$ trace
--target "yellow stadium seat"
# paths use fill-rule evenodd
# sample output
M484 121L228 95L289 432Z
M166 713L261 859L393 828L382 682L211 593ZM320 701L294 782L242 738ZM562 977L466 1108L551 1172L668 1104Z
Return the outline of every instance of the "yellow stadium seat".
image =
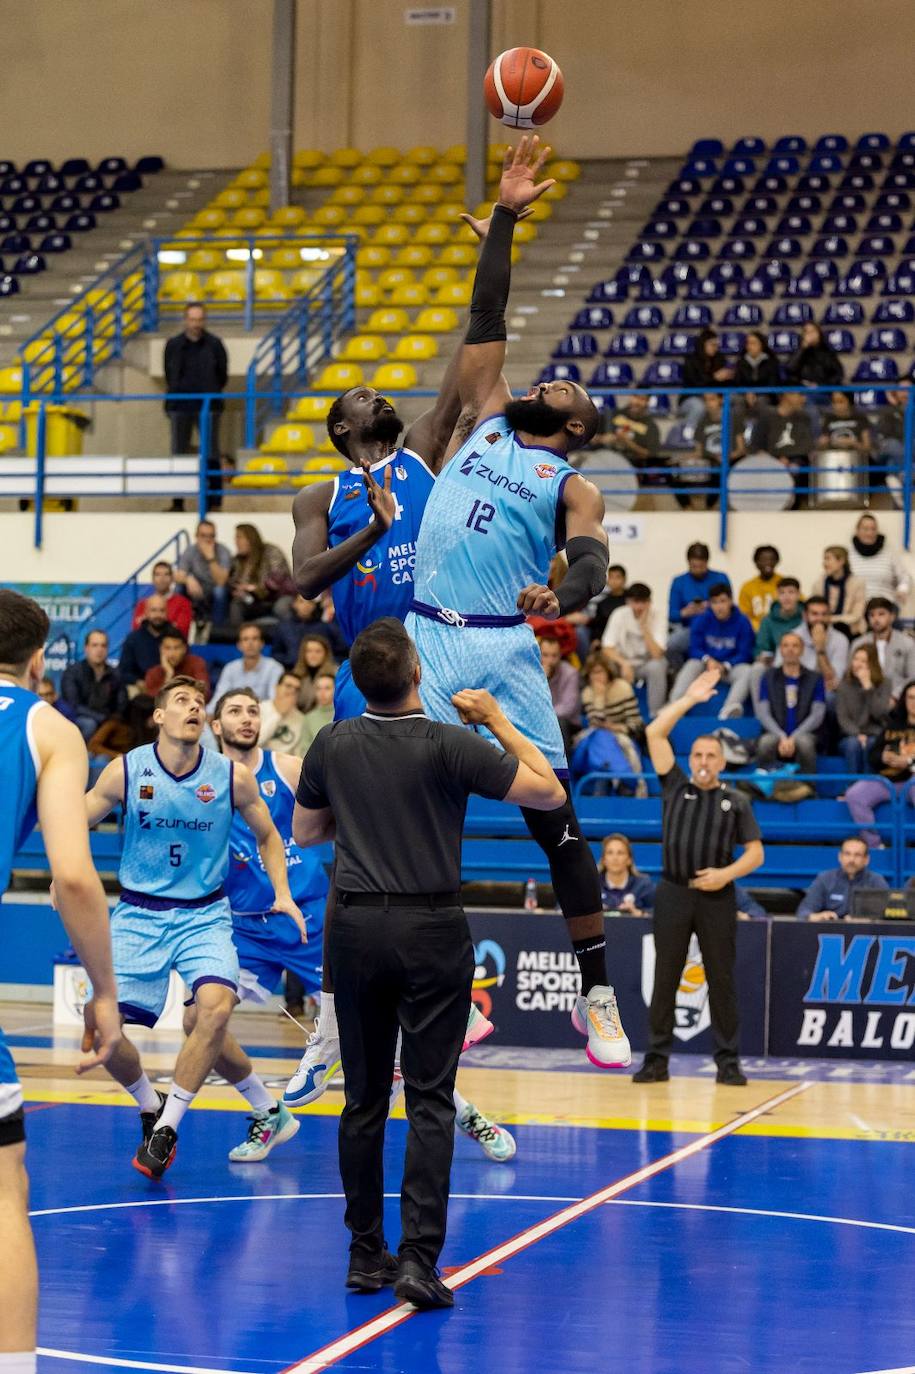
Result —
M437 333L450 332L459 328L460 318L452 308L432 306L422 310L418 315L413 326L416 330L426 333Z
M301 265L302 261L299 248L289 247L280 247L273 250L270 254L270 267L285 270L297 270Z
M324 227L335 228L343 224L347 218L346 210L342 206L329 204L320 207L315 211L312 218L314 225Z
M291 478L291 485L300 487L327 481L348 470L350 463L337 452L333 455L328 454L306 458L303 462L301 472Z
M274 455L266 455L247 460L243 472L233 475L231 485L235 487L267 488L285 485L288 480L288 470L286 462L281 457Z
M179 301L184 302L197 296L201 289L201 283L197 273L193 271L183 270L163 274L160 280L159 293L159 298L168 301Z
M333 398L327 397L306 396L297 398L288 413L289 420L314 422L323 425Z
M322 274L319 269L311 268L301 268L293 274L288 283L291 292L296 295L302 295L311 290Z
M84 331L86 323L86 315L81 309L67 311L56 318L49 327L54 334L62 334L75 337ZM107 312L109 302L114 303L114 297L111 293L108 302L104 303L100 300L93 303L96 313ZM97 290L95 296L101 296L109 294Z
M291 174L291 184L293 188L298 189L311 185L311 173L304 169L293 166Z
M327 165L319 167L307 177L306 184L315 187L335 187L343 183L345 176L343 169L338 166Z
M459 202L450 201L441 203L432 210L431 217L434 221L454 225L460 224L460 215L463 211L463 205Z
M372 237L372 242L379 245L394 247L401 247L410 241L411 236L409 228L405 225L392 223L382 223Z
M393 167L401 161L401 154L399 149L389 146L378 146L366 155L366 161L384 168Z
M359 166L363 160L363 155L356 148L346 147L334 151L330 156L329 161L334 167L351 169Z
M212 274L204 283L204 293L207 298L224 301L237 301L244 300L246 296L246 282L244 273L236 270L224 270Z
M390 169L386 174L386 181L390 184L408 187L416 185L422 175L420 165L413 163L405 162Z
M42 336L26 344L21 350L22 356L26 362L33 362L40 361L45 364L53 363L55 348L54 339L50 336ZM83 340L83 353L85 350L85 345Z
M381 307L373 312L366 324L366 329L374 333L386 334L405 333L411 329L410 318L405 310L398 308Z
M470 281L463 281L440 287L434 296L434 304L439 305L452 306L460 308L469 306L472 292L472 286Z
M244 190L236 187L228 187L217 194L211 203L212 206L227 209L237 209L247 204L247 196Z
M307 222L307 214L303 207L295 205L282 206L274 212L271 218L271 223L278 227L297 227Z
M268 300L284 301L289 298L290 293L283 275L276 269L257 267L254 273L254 288L256 297L261 301Z
M530 207L531 213L525 223L536 223L550 218L553 212L551 204L543 198L534 202Z
M446 163L462 165L466 162L467 152L465 144L457 144L445 149L442 153L442 160Z
M581 175L581 165L575 161L567 159L559 159L551 162L545 169L545 175L552 177L561 182L569 182L576 181Z
M226 215L224 210L218 207L202 209L194 216L191 222L192 226L205 230L211 230L220 228L226 223Z
M18 423L21 418L23 408L20 401L10 401L5 403L0 403L0 415L6 423Z
M383 291L390 291L412 283L416 280L412 269L397 267L391 267L381 271L377 279L377 285Z
M415 187L411 197L416 204L437 205L444 199L444 191L442 187L436 184L430 184L426 183Z
M357 267L364 269L379 269L390 265L391 250L381 245L370 244L359 248L356 255Z
M268 180L267 174L262 168L250 167L237 174L234 184L239 187L248 190L257 190L267 186Z
M393 207L391 218L392 222L410 225L422 225L428 216L425 207L410 203L405 203Z
M293 156L293 165L298 168L312 170L321 166L325 159L325 154L319 150L313 149L298 149Z
M432 292L442 286L459 280L459 274L456 268L449 266L431 266L423 273L422 280L423 284Z
M537 237L538 231L536 223L529 219L515 224L514 239L514 243L527 243L532 241Z
M4 424L0 426L0 453L8 452L18 447L18 428L14 425Z
M223 267L226 261L224 251L208 248L198 248L190 252L187 259L187 269L193 271L203 272L216 271Z
M252 162L251 166L269 171L271 164L271 153L269 151L260 153Z
M387 352L385 341L381 336L365 334L353 337L347 341L338 356L339 361L360 363L377 362L384 358Z
M295 424L286 422L277 426L269 437L259 446L262 453L301 453L310 451L314 447L315 437L311 426L304 424Z
M364 164L352 170L351 180L354 185L365 187L376 186L383 180L383 172L379 167L368 164Z
M418 244L427 244L435 246L445 245L449 242L452 232L450 227L442 223L434 222L428 222L420 225L414 236L414 242Z
M247 206L236 211L231 218L231 227L239 229L257 229L266 222L267 217L263 209L257 207Z
M512 145L507 142L503 141L489 145L487 153L489 163L495 162L501 164L505 155L510 149Z
M342 392L361 385L364 381L364 375L362 367L353 363L334 363L326 365L316 380L315 385L317 389L338 392Z
M438 343L434 337L423 335L415 334L400 338L391 355L392 360L400 362L409 362L413 363L427 361L437 356L438 352Z
M270 193L268 187L263 188L249 192L248 205L254 207L259 207L268 210L270 203Z
M359 206L365 200L366 192L363 187L345 184L334 189L327 203L346 206Z
M419 145L405 152L405 161L413 163L423 167L433 165L437 160L439 155L437 149L429 145Z
M0 369L0 395L15 395L22 392L23 378L22 368L18 366L9 366Z
M452 267L468 267L474 265L478 257L478 253L471 244L464 243L448 244L439 255L438 261L441 266Z
M376 285L370 282L356 283L355 292L355 303L357 307L370 309L379 306L382 298L381 293Z
M371 385L377 390L383 392L411 389L418 385L418 377L415 369L410 363L387 363L380 366L376 371L371 381Z
M351 218L353 223L371 227L383 224L388 216L385 208L379 205L361 204L353 213Z
M429 266L432 262L434 257L432 249L427 245L419 245L411 243L400 248L397 252L394 259L394 265L399 267L422 268Z
M545 199L555 202L566 198L568 194L568 185L561 181L556 181L553 186L549 188L543 194Z
M373 187L369 197L370 203L390 207L399 206L405 197L405 193L402 187L383 184Z
M429 294L426 288L418 283L409 283L390 291L386 302L392 307L411 308L421 307L429 304Z

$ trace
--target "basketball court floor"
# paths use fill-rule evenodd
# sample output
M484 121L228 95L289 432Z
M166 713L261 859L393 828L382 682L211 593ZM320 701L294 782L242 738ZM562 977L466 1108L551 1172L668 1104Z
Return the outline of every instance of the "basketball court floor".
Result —
M225 1153L245 1135L245 1105L221 1084L207 1085L182 1128L176 1164L158 1185L129 1167L138 1133L136 1110L103 1074L74 1078L75 1036L52 1032L48 1008L5 1005L2 1014L26 1090L33 1221L42 1273L39 1367L43 1372L135 1369L205 1374L315 1374L324 1369L392 1374L465 1374L473 1368L572 1374L611 1369L626 1374L896 1374L915 1371L915 1066L827 1061L745 1061L752 1080L746 1089L718 1088L711 1061L681 1056L670 1084L639 1087L563 1051L510 1051L490 1042L464 1056L458 1082L465 1096L512 1127L518 1156L508 1165L491 1163L471 1140L457 1138L447 1245L441 1261L456 1295L453 1312L424 1314L396 1304L390 1292L364 1298L345 1292L346 1242L336 1151L339 1086L302 1114L299 1135L260 1165L230 1166ZM294 1026L264 1013L242 1018L242 1033L264 1078L281 1088L302 1047ZM397 1192L405 1130L402 1104L388 1125L389 1240L398 1238ZM168 1075L178 1044L162 1033L138 1039L151 1075Z

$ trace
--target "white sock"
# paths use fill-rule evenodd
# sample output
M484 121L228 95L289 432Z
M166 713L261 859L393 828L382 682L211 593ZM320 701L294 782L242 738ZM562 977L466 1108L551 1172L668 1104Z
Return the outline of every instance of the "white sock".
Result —
M174 1082L161 1115L157 1123L157 1129L163 1126L169 1126L176 1131L185 1113L196 1095L196 1093L185 1090Z
M248 1102L255 1112L272 1109L276 1104L275 1100L270 1094L257 1074L253 1072L244 1079L233 1085L236 1089Z
M333 993L322 991L320 995L320 1011L319 1016L321 1037L335 1039L339 1038Z
M11 1352L9 1353L0 1353L0 1374L36 1374L37 1368L37 1355L33 1352Z
M467 1100L463 1098L459 1091L455 1087L453 1094L454 1105L458 1116L462 1115L468 1104Z
M136 1099L141 1112L157 1112L160 1104L158 1095L144 1071L136 1082L126 1087L126 1091Z

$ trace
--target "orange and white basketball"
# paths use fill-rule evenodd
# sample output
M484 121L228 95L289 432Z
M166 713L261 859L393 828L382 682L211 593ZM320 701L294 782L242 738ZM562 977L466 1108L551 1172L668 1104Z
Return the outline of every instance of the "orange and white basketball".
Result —
M536 128L548 122L560 108L564 93L564 80L559 66L548 54L531 47L517 47L504 52L494 59L487 71L484 80L484 98L491 114L509 127L524 129Z

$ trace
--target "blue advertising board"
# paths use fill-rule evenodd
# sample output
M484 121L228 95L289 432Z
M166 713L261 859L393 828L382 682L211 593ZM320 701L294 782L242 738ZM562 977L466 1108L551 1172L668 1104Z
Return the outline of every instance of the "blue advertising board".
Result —
M108 631L114 660L125 634L130 630L133 609L136 599L146 591L129 582L124 584L86 583L9 583L5 586L37 601L49 616L51 626L46 647L46 663L48 674L58 684L60 675L67 666L82 656L84 639L88 629L98 627Z

